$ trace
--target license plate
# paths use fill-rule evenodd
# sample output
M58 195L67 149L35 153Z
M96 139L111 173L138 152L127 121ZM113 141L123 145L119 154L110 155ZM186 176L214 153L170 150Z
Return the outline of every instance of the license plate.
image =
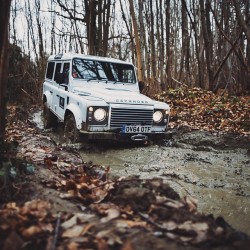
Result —
M127 126L123 126L122 131L122 133L151 133L151 128L153 127L149 126L146 126L134 125L131 125Z

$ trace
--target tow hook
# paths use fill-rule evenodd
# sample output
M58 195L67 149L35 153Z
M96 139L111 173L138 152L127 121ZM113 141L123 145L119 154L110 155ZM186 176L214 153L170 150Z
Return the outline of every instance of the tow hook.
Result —
M144 141L148 140L148 136L140 134L135 135L131 136L131 140L136 141Z

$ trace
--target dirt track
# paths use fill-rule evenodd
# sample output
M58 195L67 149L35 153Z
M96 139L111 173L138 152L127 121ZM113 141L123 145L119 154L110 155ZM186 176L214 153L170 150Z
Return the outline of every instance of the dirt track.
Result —
M94 161L92 163L110 166L112 173L123 176L138 175L143 178L151 178L157 176L163 177L182 196L191 196L198 200L198 207L199 211L216 216L222 216L234 227L250 235L250 152L249 154L250 142L248 137L237 137L234 135L214 135L210 133L197 131L188 132L180 131L175 131L172 139L164 142L165 145L154 145L143 147L121 147L116 145L112 147L104 148L106 146L92 147L88 150L84 149L81 150L81 155L85 161Z
M140 146L125 145L118 144L94 143L83 145L80 154L83 161L111 167L111 173L115 175L122 176L138 175L142 178L162 177L167 180L171 187L180 194L181 197L188 196L195 198L198 202L198 210L206 214L213 214L215 217L222 216L235 228L250 235L250 140L249 136L239 136L232 134L213 134L209 132L204 132L196 130L190 131L189 127L181 130L172 130L173 138L154 145ZM59 144L61 137L61 129L60 127L53 133L47 133ZM35 122L42 127L41 122L41 113L39 112L35 114Z
M19 143L20 148L17 155L20 162L16 167L18 182L10 188L16 202L5 205L1 211L1 234L0 245L9 250L8 245L18 241L20 245L40 246L40 249L51 249L51 242L60 249L69 249L73 246L97 249L118 249L159 249L194 249L206 247L210 249L248 249L249 237L238 230L248 233L249 182L249 137L218 136L198 131L177 130L173 131L173 138L153 145L141 146L96 144L60 145L60 126L53 132L35 128L40 124L34 124L35 119L24 122L14 119L8 128L8 140L16 139ZM107 175L110 171L97 165L99 160L101 165L111 166L111 172L116 178ZM213 216L206 216L198 212L212 212ZM2 201L8 202L8 195L2 195ZM82 146L81 151L75 150L71 147ZM198 199L198 211L196 209L196 203L191 197ZM229 220L226 212L219 207L229 210ZM120 177L127 174L127 178ZM176 191L183 197L181 199ZM163 178L153 178L159 176Z

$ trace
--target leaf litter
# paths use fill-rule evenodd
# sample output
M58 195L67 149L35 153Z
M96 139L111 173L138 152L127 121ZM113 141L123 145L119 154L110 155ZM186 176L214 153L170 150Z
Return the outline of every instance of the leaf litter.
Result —
M171 89L153 97L157 99L169 103L171 107L170 122L170 127L174 128L186 126L192 129L197 129L207 131L223 133L238 133L244 135L250 135L250 96L232 96L222 95L224 96L217 95L210 91L208 91L198 88L191 88L181 87L183 88Z
M1 199L0 220L0 248L5 250L10 249L118 249L126 250L135 249L167 249L189 249L196 248L247 249L250 243L249 236L234 229L221 217L215 218L211 215L206 216L198 212L196 201L190 197L181 198L163 179L155 178L144 180L134 176L125 177L109 176L109 168L95 165L91 162L86 163L81 158L76 150L64 148L60 145L56 145L50 138L42 134L29 120L21 119L16 120L14 115L16 107L10 105L9 109L10 113L6 133L8 142L18 141L18 152L8 158L14 159L19 175L18 180L12 181L8 184L12 199ZM41 184L43 189L51 189L55 190L54 196L31 199L36 191L35 185ZM53 209L53 203L59 199L66 200L70 204L75 204L77 211ZM191 107L191 103L187 101L184 93L175 92L175 104ZM22 165L35 163L35 175L28 175L22 171ZM226 132L230 130L244 134L249 133L237 123L235 127L228 125L224 127ZM188 116L187 111L180 111L171 126L178 126L182 123L178 119ZM205 112L202 107L199 112L196 103L193 110L189 115L199 117L200 112ZM201 102L200 91L196 90L193 97L197 104ZM188 125L201 127L203 123L195 122ZM243 114L243 120L248 119L247 114ZM212 122L204 127L209 130ZM242 108L241 111L246 109L242 105L236 104ZM178 102L178 95L184 95ZM218 126L214 125L213 129L218 130ZM33 186L28 186L33 180Z

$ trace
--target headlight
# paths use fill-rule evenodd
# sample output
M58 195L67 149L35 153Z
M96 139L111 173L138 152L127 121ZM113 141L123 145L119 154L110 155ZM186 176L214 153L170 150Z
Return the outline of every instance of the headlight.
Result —
M161 122L161 121L163 117L163 113L160 111L156 111L155 113L154 111L153 118L154 122L158 123Z
M95 120L99 122L103 121L106 117L106 111L104 109L100 108L99 108L95 110L94 115Z

